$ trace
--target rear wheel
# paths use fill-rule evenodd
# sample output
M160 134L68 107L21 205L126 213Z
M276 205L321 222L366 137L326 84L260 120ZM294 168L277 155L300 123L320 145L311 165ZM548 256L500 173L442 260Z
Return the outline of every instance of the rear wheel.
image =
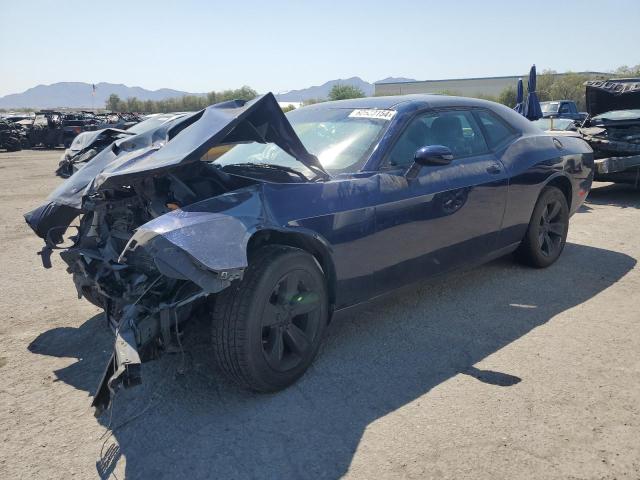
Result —
M546 187L542 192L536 204L525 236L520 246L516 252L516 257L523 263L538 268L545 268L554 263L561 254L565 244L569 225L569 211L566 198L561 190L555 187Z
M309 254L301 250L283 246L267 246L257 251L252 262L245 272L243 280L232 285L217 295L213 315L213 340L217 364L228 377L240 384L256 391L268 392L283 389L296 381L307 369L317 354L328 321L328 305L325 278L314 258Z

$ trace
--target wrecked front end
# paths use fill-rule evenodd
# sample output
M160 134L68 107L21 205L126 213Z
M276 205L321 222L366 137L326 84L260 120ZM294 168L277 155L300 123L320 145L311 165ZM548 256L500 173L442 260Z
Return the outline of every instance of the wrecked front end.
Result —
M113 143L62 184L42 206L25 215L27 222L46 243L40 254L45 267L51 267L50 256L57 249L72 276L79 296L104 309L106 318L115 335L114 350L93 402L98 412L107 407L118 388L141 383L141 362L180 347L180 327L209 296L222 290L241 277L247 265L246 246L252 233L269 221L261 200L262 185L259 181L227 174L212 163L199 160L214 146L237 142L275 143L312 168L318 168L316 159L305 150L271 94L244 105L233 102L208 108L169 125Z
M180 326L209 295L220 291L241 275L246 264L240 240L248 236L251 227L226 214L182 210L204 198L212 200L232 190L247 188L246 184L239 182L224 184L208 170L216 168L204 162L166 175L148 179L123 188L92 194L85 200L79 216L69 228L49 228L45 236L46 244L41 253L45 266L50 266L49 257L54 250L58 250L73 280L79 296L104 309L106 321L116 335L114 351L94 400L99 411L108 406L112 394L121 386L129 387L141 383L140 364L165 352L176 351L179 344ZM216 263L198 260L202 254L199 242L214 243L216 235L209 232L213 225L232 237L238 247L215 252ZM52 207L48 204L27 215L27 220L35 229L46 225L46 214ZM58 213L60 217L76 213L63 206ZM249 186L250 195L259 195L258 188ZM252 218L260 218L261 211L252 212Z
M631 183L640 186L640 111L639 109L637 122L626 122L622 125L609 124L602 126L587 127L580 130L583 139L587 141L594 151L595 159L595 181L609 181Z
M586 99L590 116L579 131L583 139L588 142L594 151L595 159L594 179L598 181L608 181L630 183L640 186L640 79L624 79L611 81L590 81L586 83Z

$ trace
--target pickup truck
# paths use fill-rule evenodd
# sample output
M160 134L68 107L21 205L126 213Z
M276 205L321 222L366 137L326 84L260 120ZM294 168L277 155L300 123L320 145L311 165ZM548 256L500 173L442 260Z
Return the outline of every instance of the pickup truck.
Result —
M544 118L554 117L555 118L564 118L576 120L584 120L587 116L586 112L579 112L575 102L570 100L556 100L552 101L540 102L541 109Z

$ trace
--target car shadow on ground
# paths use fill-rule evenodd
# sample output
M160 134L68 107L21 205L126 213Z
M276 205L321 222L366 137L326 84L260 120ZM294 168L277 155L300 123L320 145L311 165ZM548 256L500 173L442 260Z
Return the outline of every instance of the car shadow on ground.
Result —
M615 206L623 208L633 208L640 209L640 189L631 184L606 184L602 187L595 184L588 196L580 211L585 213L593 209L589 207L589 204L608 206Z
M300 382L280 393L267 395L248 393L223 380L210 366L210 350L203 320L185 332L185 355L169 355L143 366L144 385L117 393L112 412L103 414L98 421L111 428L113 437L106 440L96 466L99 476L107 478L124 455L127 478L259 478L334 479L346 474L366 426L418 398L456 374L464 374L503 390L528 380L509 372L499 372L473 366L482 360L566 310L583 303L611 286L632 269L636 261L625 254L569 243L557 264L543 271L517 266L508 256L478 269L439 278L332 324L319 358ZM113 343L98 315L76 329L55 329L41 334L29 347L37 354L79 357L79 362L56 372L57 378L77 388L93 392Z

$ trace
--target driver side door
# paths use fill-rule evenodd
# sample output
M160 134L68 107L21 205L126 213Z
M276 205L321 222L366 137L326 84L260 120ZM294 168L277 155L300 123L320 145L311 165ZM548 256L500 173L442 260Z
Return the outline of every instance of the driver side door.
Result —
M452 109L420 113L409 122L386 157L379 175L381 201L375 211L377 251L375 281L378 294L463 265L481 261L491 253L496 245L506 204L508 182L504 167L488 147L480 127L470 110ZM427 145L443 145L451 148L454 158L448 165L428 166L421 168L416 178L409 179L404 175L412 164L415 150Z

